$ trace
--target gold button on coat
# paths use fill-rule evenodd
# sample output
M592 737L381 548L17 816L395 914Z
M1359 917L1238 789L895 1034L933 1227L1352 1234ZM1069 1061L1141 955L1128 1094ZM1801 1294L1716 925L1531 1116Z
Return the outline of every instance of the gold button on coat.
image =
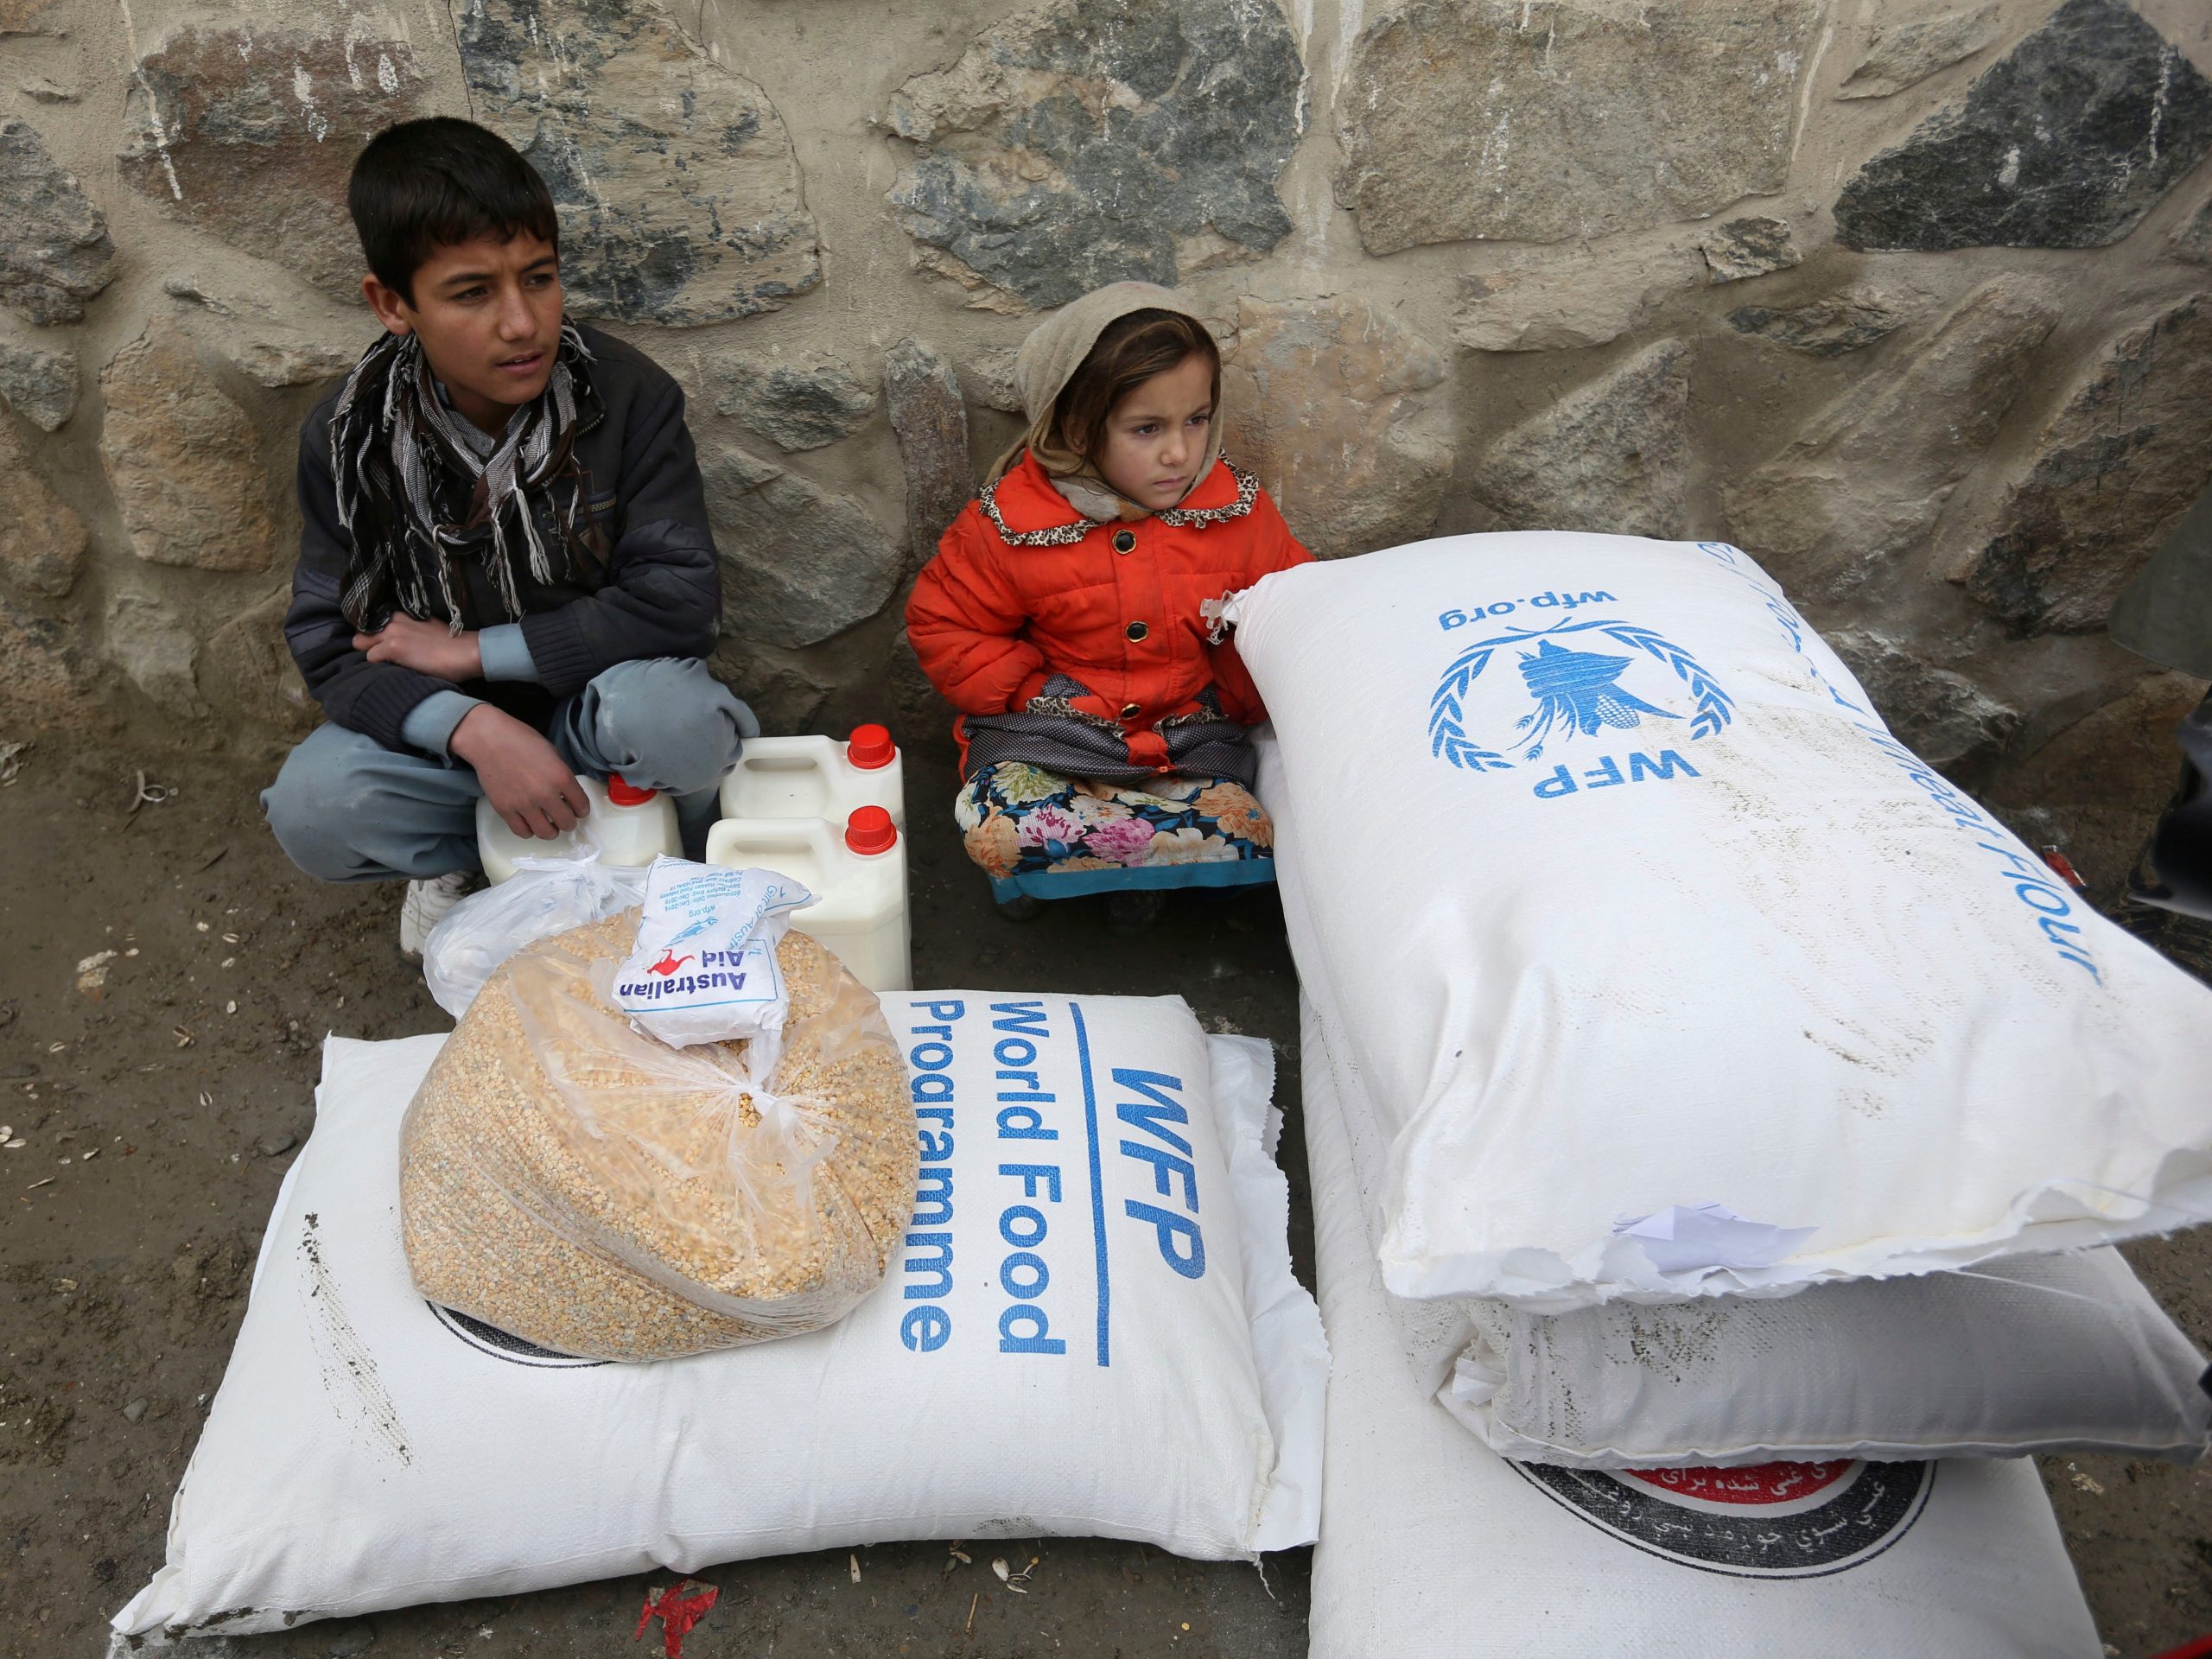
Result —
M1117 553L1127 554L1134 550L1136 544L1136 538L1133 531L1124 529L1116 532L1113 537L1112 543Z
M1141 712L1141 706L1135 702L1124 704L1120 712L1120 718L1125 721L1135 719Z
M1133 621L1128 625L1125 632L1127 639L1132 643L1142 641L1148 635L1148 628L1147 624L1141 621Z

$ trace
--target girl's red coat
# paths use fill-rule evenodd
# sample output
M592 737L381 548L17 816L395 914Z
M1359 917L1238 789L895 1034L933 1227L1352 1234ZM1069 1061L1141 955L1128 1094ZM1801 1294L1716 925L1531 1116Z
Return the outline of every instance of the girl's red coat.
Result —
M909 639L929 679L963 714L991 715L1021 710L1055 672L1074 677L1093 694L1075 707L1116 722L1128 733L1148 733L1163 718L1197 711L1198 692L1214 685L1226 716L1249 725L1265 718L1261 699L1230 644L1209 645L1200 604L1311 558L1257 483L1223 461L1173 515L1090 526L1077 539L1055 546L1043 538L1087 524L1027 455L955 520L918 579L906 608Z

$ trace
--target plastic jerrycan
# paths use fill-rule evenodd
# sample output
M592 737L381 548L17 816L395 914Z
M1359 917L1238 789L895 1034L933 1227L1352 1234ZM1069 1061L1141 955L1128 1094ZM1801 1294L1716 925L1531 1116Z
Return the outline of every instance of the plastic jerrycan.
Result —
M873 805L886 809L900 834L905 832L903 756L885 726L864 723L843 742L821 734L753 738L744 742L740 760L721 785L720 806L724 819L823 819L842 828L860 807Z
M617 775L604 782L581 776L577 779L589 799L590 811L576 828L550 840L516 836L486 798L478 799L475 821L480 858L487 880L494 886L512 877L517 858L561 856L579 847L596 849L602 862L613 866L644 867L662 855L680 855L681 836L673 799L654 791L634 787Z
M887 808L871 804L855 810L841 827L820 817L722 819L709 833L706 862L721 867L770 868L804 884L817 897L817 902L791 913L791 928L806 933L836 955L862 985L877 993L912 989L906 862L899 832Z

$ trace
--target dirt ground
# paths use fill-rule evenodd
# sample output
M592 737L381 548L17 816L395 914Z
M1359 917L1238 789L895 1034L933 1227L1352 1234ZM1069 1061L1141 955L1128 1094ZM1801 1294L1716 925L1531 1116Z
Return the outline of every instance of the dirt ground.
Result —
M17 872L0 901L0 1119L24 1145L0 1154L0 1649L13 1659L88 1659L106 1650L105 1622L162 1562L167 1510L241 1320L252 1255L285 1167L309 1131L322 1033L381 1039L448 1027L396 948L396 889L321 887L295 875L265 834L252 795L264 778L203 760L91 752L38 744L0 795L0 836ZM1115 1541L1042 1539L1031 1594L1006 1595L982 1564L949 1563L942 1542L864 1549L855 1585L842 1550L710 1570L723 1599L686 1642L692 1659L775 1655L1182 1656L1286 1659L1305 1653L1306 1553L1270 1559L1268 1568L1192 1563ZM1297 1116L1294 978L1272 897L1172 911L1147 938L1114 939L1093 906L1066 906L1024 927L1001 921L943 813L953 779L944 755L910 755L916 983L953 988L1182 993L1209 1025L1274 1039L1282 1057L1295 1264L1311 1283L1311 1219ZM2212 1472L2085 1457L2044 1470L2111 1655L2148 1656L2212 1629ZM200 1659L296 1659L324 1655L580 1656L630 1652L641 1599L665 1575L620 1580L509 1599L425 1607L201 1646ZM2200 1344L2212 1347L2212 1233L2133 1250L2146 1280ZM2212 970L2205 933L2170 927L2162 944ZM106 950L103 984L80 990L80 963ZM140 769L174 797L133 806Z

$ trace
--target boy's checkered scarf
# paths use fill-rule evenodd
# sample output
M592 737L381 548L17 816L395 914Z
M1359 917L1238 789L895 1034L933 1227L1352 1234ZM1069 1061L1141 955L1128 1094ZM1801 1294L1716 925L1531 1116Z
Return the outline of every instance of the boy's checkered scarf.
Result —
M585 481L574 452L581 416L597 408L588 370L593 356L573 325L563 320L552 375L538 397L519 410L486 454L480 438L440 397L418 336L387 334L369 348L347 378L329 425L338 517L353 538L340 592L343 613L365 632L383 626L396 608L425 620L441 612L454 632L463 627L456 568L463 543L489 527L480 556L511 621L524 614L512 559L518 536L532 576L541 585L575 576L603 552L604 539L589 517ZM564 502L554 496L551 537L541 537L530 502L563 476L573 480ZM450 512L461 483L471 485L464 512Z

